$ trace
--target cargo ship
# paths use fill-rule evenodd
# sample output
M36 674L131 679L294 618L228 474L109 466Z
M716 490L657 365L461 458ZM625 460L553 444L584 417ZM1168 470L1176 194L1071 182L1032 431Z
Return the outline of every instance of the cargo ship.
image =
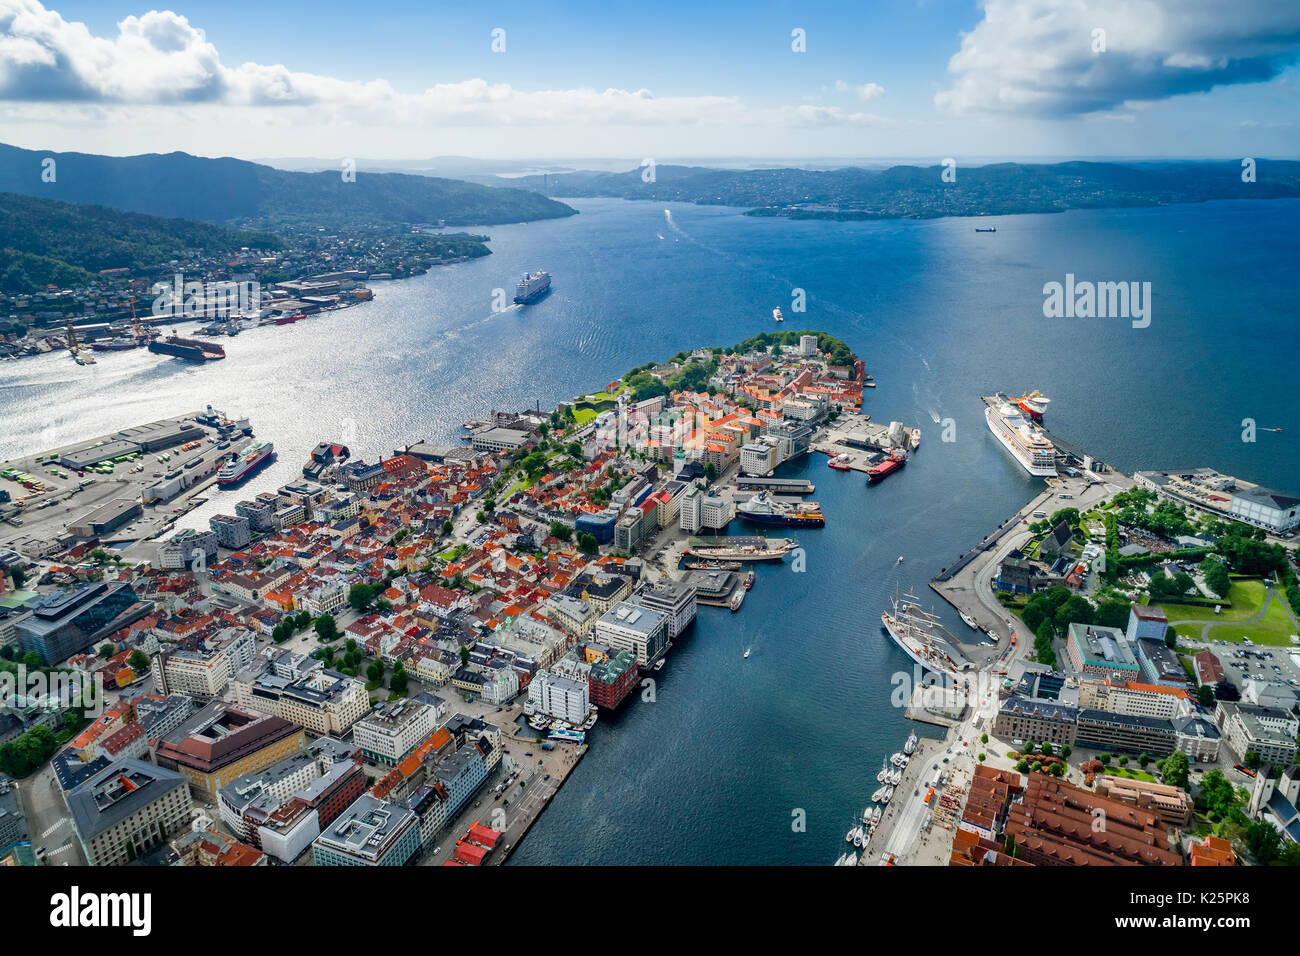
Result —
M540 271L527 275L517 284L516 291L513 301L517 304L529 304L538 300L550 290L551 284L551 276L548 272Z
M788 504L772 496L769 491L762 491L746 501L736 505L737 517L756 524L816 528L824 527L825 519L818 504L814 502L803 502Z
M269 441L254 441L242 451L230 458L228 462L221 467L217 474L217 482L220 487L229 487L237 484L246 479L274 456L274 445Z
M219 360L226 357L224 349L219 345L199 340L180 337L174 333L167 337L149 342L148 350L157 354L169 355L193 362L203 362Z
M990 430L1030 475L1041 477L1055 477L1057 473L1055 461L1055 448L1038 427L1021 415L1017 407L1001 396L997 396L993 403L986 408L986 420Z
M904 467L907 461L906 454L900 451L895 451L886 459L868 469L867 484L873 484L879 482L894 472Z

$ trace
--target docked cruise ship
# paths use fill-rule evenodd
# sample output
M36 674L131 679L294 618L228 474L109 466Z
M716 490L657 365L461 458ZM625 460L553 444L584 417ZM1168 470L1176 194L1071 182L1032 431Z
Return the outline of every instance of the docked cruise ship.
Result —
M537 300L549 291L551 283L551 276L548 272L539 271L525 276L517 285L516 292L513 301L517 304L528 304Z
M254 441L242 451L231 457L229 461L220 468L217 474L217 482L220 487L227 487L237 484L252 474L269 460L274 455L274 445L269 441Z
M999 396L986 407L986 420L992 432L1029 474L1041 477L1056 477L1056 449L1045 434L1021 414L1018 408L1003 397Z

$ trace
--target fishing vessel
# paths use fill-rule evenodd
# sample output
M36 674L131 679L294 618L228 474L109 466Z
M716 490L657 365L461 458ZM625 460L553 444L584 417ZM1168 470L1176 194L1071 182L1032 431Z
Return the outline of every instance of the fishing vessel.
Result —
M541 270L524 276L517 285L513 301L517 304L529 304L536 301L548 292L551 286L551 275Z
M239 483L251 475L273 457L274 451L273 443L269 441L255 441L239 453L231 457L227 463L221 467L217 474L217 482L220 487L229 487Z
M755 581L755 572L751 569L746 575L744 581L744 586L746 590L750 590L753 588Z
M1023 468L1031 475L1041 477L1056 477L1056 449L1039 428L1021 414L1017 406L999 395L986 409L986 420L990 430Z
M772 314L774 321L778 323L784 322L784 317L781 309L778 307L773 309Z
M768 491L761 491L745 502L736 504L736 516L756 524L816 528L825 527L825 518L817 502L801 502L788 504L775 497Z
M224 359L226 354L222 346L209 342L181 337L174 333L166 337L150 341L147 347L153 353L167 355L193 362L206 362Z
M873 484L879 482L894 472L904 467L907 461L906 453L896 449L888 458L868 469L867 484Z
M969 668L969 662L960 663L952 646L955 641L932 612L925 611L920 607L914 594L910 591L902 597L895 596L891 601L891 610L882 612L881 619L884 630L915 663L941 676L954 676L957 671Z

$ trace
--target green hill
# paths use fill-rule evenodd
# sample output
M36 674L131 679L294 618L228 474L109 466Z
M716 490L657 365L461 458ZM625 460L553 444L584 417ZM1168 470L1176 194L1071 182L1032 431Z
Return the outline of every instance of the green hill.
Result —
M313 173L285 171L233 158L210 159L179 152L122 157L36 151L0 144L0 191L98 205L164 217L178 217L212 223L273 227L287 222L327 226L444 222L449 225L489 225L564 217L577 213L570 207L526 189L504 188L418 175L358 171L354 182L344 182L340 171ZM42 181L42 163L47 157L55 160L55 182Z
M282 240L271 234L242 231L184 219L167 219L102 207L0 193L0 290L7 292L31 292L50 284L69 285L83 282L99 271L125 267L135 271L149 271L187 251L199 250L216 255L246 247L268 250L283 248Z

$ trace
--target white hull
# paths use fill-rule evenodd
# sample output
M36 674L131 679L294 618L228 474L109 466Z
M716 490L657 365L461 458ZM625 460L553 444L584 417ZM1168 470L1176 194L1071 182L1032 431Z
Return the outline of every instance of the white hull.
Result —
M1057 473L1054 462L1051 466L1043 464L1035 465L1031 460L1027 460L1024 454L1014 442L1010 436L1010 429L1002 424L995 410L990 407L986 411L986 421L990 430L1003 446L1030 475L1038 477L1055 477Z

